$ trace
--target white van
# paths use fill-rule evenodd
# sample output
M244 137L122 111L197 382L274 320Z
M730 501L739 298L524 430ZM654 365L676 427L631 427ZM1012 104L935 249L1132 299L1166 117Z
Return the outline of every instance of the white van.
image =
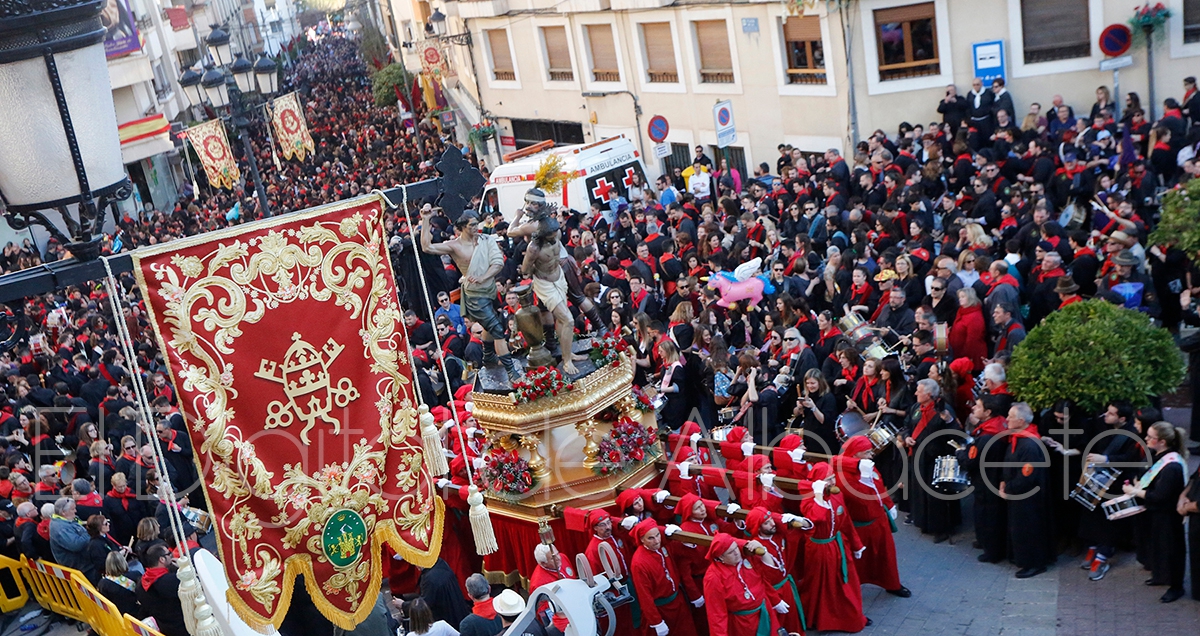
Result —
M636 146L622 134L589 144L554 147L553 141L546 141L505 156L507 162L493 169L485 188L481 212L484 217L498 207L506 221L511 221L524 203L524 195L533 186L537 169L547 155L554 154L564 159L563 172L577 177L565 185L557 196L547 194L547 202L579 212L586 212L593 202L601 203L605 211L621 197L627 198L627 190L635 174L642 184L646 184L646 170Z

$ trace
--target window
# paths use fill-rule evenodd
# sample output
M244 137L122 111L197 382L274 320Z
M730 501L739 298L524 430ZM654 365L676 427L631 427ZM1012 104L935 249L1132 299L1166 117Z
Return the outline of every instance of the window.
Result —
M523 120L513 119L511 121L514 139L518 150L547 140L554 140L558 145L580 144L584 143L582 124L575 122L561 122L537 120Z
M700 59L700 83L723 84L731 84L735 82L727 29L725 20L709 20L693 22Z
M486 31L489 50L491 55L493 79L497 81L515 81L516 77L508 39L508 32L504 29L494 29Z
M672 174L675 169L683 170L691 166L693 154L691 145L678 143L670 143L671 155L665 158L668 171Z
M783 26L785 45L785 55L787 63L787 78L789 84L827 84L825 69L823 46L820 27L820 18L792 16L787 19Z
M641 26L647 66L647 75L650 83L678 83L678 77L670 23L664 22L657 23L643 23Z
M723 159L727 159L730 166L739 172L743 186L749 183L744 148L735 146L729 146L725 148L721 148L713 144L709 149L709 153L713 160L715 170L720 166Z
M1200 0L1183 0L1183 10L1182 14L1183 32L1183 39L1185 43L1193 43L1200 42Z
M881 81L936 75L940 73L940 65L938 56L935 11L934 3L924 3L874 11L879 59L879 72Z
M1089 0L1021 0L1024 62L1028 64L1075 58L1089 57L1091 53L1089 26Z
M593 80L597 82L620 82L620 76L612 28L610 24L595 24L585 26L591 56Z
M574 77L565 27L560 26L542 27L542 34L546 52L549 81L573 81Z

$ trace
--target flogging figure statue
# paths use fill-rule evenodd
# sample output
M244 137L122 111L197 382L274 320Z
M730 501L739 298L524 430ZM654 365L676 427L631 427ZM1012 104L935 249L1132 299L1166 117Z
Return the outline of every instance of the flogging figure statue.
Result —
M536 186L525 194L525 206L519 210L508 231L509 238L530 237L521 268L522 274L531 277L534 292L552 316L562 355L562 368L569 375L578 372L573 362L587 357L573 355L574 321L567 304L569 290L567 277L564 273L564 260L569 259L578 284L577 268L561 243L561 233L554 206L546 202L546 193ZM598 313L592 306L592 312L599 321Z

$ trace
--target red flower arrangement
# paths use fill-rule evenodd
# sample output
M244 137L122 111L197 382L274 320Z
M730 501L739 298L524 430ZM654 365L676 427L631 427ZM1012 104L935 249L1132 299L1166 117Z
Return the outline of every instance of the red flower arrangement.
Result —
M628 343L613 332L600 337L596 337L592 341L589 356L598 369L610 364L615 367L619 365L620 355L628 349Z
M561 393L572 390L575 386L566 380L565 376L555 367L540 366L535 369L526 369L524 379L513 383L513 396L518 404L528 403L547 396L556 396Z
M479 472L484 484L488 490L495 494L513 496L524 494L532 489L537 484L528 462L520 457L516 449L506 452L493 452L486 459L483 467Z
M632 394L634 398L634 407L641 412L649 412L654 410L654 406L652 401L650 398L641 388L634 386L632 390Z
M654 435L637 421L627 417L620 417L613 426L610 432L601 439L598 444L597 463L593 470L598 474L604 476L630 470L639 466L649 459L650 455L649 451L655 442Z

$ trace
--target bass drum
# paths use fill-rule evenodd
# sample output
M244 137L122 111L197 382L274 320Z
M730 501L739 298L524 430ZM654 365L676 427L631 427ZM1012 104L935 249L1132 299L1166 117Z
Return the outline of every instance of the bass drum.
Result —
M839 440L843 442L853 436L856 435L866 434L870 427L864 419L861 414L855 411L848 411L839 416L836 425L836 433Z

